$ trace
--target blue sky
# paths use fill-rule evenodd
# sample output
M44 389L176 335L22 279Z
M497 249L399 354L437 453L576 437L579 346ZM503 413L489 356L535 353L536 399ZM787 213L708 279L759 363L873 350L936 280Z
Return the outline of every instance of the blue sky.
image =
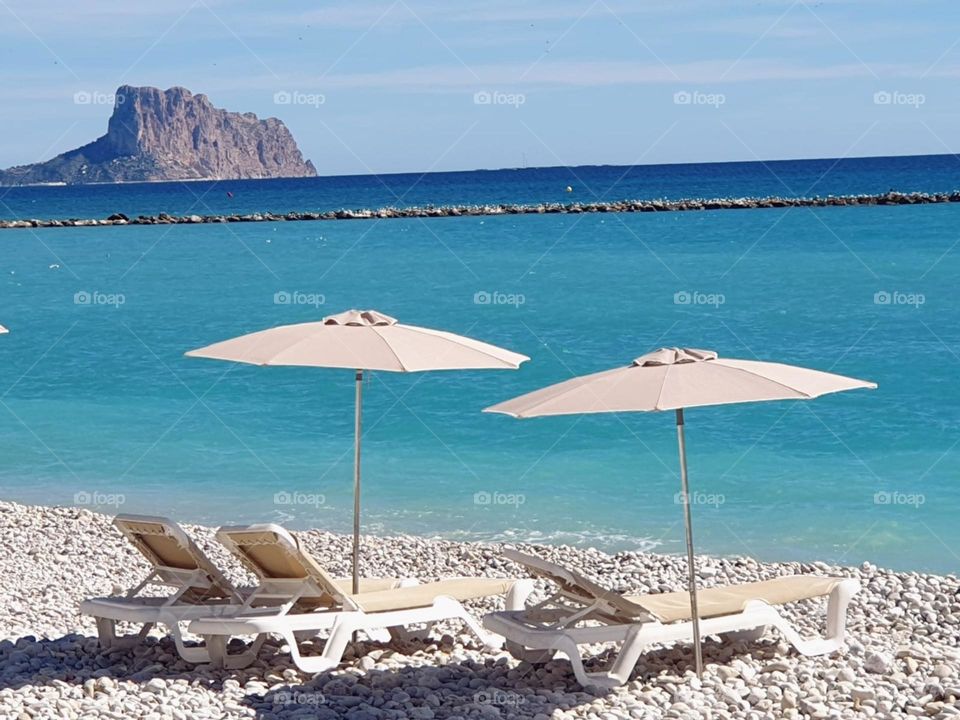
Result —
M112 93L119 84L186 87L207 94L217 106L282 118L322 175L552 165L656 163L957 152L960 111L960 11L955 2L866 0L746 0L588 0L452 2L408 0L334 3L167 0L163 2L0 0L0 166L36 162L94 139L105 131Z

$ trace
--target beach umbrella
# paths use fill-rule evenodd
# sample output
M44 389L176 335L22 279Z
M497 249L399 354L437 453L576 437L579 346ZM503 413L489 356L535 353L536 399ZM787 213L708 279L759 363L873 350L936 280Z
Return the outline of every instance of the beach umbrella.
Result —
M716 352L696 349L662 348L635 359L630 365L567 380L486 408L484 412L497 412L521 418L574 414L661 411L675 410L678 437L681 492L685 523L691 615L693 623L696 673L702 674L702 656L697 605L696 579L684 433L684 408L764 401L814 398L825 394L860 388L876 388L876 384L830 373L778 363L720 358Z
M355 375L354 520L353 529L353 592L358 592L359 585L362 383L365 371L414 372L436 370L517 369L528 357L479 341L451 333L399 323L396 319L373 310L350 310L319 321L281 326L248 334L187 352L187 356L232 361L263 366L299 366L354 369Z

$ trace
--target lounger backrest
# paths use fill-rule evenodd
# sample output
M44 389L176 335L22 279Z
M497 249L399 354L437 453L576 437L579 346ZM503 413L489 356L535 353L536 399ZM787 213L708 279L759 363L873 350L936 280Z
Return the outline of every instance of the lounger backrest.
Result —
M209 586L198 586L190 588L184 599L204 599L236 596L236 591L231 583L177 523L165 517L138 515L117 515L114 520L114 525L158 571L164 568L202 572Z
M524 566L535 576L547 579L557 585L564 597L587 604L599 601L604 608L603 614L611 618L636 621L648 621L653 619L650 613L641 606L628 600L618 593L606 589L577 572L531 555L514 550L506 549L502 552L506 558Z
M216 537L223 544L251 570L261 581L298 579L311 580L332 598L342 601L344 595L334 580L301 545L291 533L279 525L270 523L245 526L224 526L217 531Z

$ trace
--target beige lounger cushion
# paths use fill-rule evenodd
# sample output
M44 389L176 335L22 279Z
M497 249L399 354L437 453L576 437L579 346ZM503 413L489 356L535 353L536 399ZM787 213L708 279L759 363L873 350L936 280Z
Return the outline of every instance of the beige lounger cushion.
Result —
M704 618L716 617L741 612L750 600L759 600L771 605L780 605L795 601L820 597L828 594L841 582L841 578L813 576L783 576L772 579L733 586L702 589L697 592L699 617ZM662 622L686 621L692 618L688 591L673 592L624 597L630 602L649 612Z
M364 612L384 612L410 609L430 606L437 597L451 597L460 602L489 596L506 594L514 584L514 580L494 578L456 578L421 584L414 586L376 592L367 592L349 596Z
M199 562L197 555L190 552L191 548L181 546L174 537L168 534L168 525L164 522L123 517L117 517L114 521L117 527L129 534L137 542L143 545L142 549L146 551L157 564L180 569L193 570L199 568L207 564Z
M185 570L201 570L207 577L211 587L196 587L189 590L180 598L185 602L201 602L231 597L235 591L230 582L199 548L192 539L175 524L164 518L145 516L119 515L114 520L114 524L141 552L152 564Z
M251 570L260 577L267 579L288 579L311 578L324 590L332 596L327 599L327 605L333 601L333 595L339 594L343 589L350 590L353 586L342 584L329 575L300 543L296 537L282 531L293 544L293 548L288 549L276 531L268 527L248 530L222 529L218 532L218 537L222 534L232 541L235 552L239 553Z
M270 579L289 579L312 578L327 593L320 597L302 597L296 604L298 612L338 605L337 596L349 597L364 612L381 612L410 609L431 606L436 598L446 596L462 601L506 593L512 588L514 581L506 579L478 578L455 578L403 588L393 588L397 581L386 579L360 579L360 593L351 595L352 583L350 579L334 580L301 544L295 536L278 526L265 525L246 528L220 528L217 537L229 541L229 545L259 577Z

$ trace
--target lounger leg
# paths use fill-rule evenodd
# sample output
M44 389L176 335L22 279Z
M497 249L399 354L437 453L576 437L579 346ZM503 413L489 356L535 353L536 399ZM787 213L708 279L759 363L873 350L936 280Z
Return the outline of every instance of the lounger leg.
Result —
M607 674L611 678L615 679L619 685L627 682L647 644L643 639L641 627L634 625L629 630L618 654Z
M301 653L293 633L285 632L280 634L289 647L290 654L296 667L305 673L316 674L336 668L340 663L348 642L349 642L354 631L362 628L355 622L338 620L334 625L326 642L323 654L319 656L304 657Z
M227 636L219 635L203 635L205 645L207 649L210 661L213 666L218 668L222 668L226 666L227 658Z
M166 625L170 634L173 636L176 648L181 658L187 662L195 664L208 663L211 659L209 651L206 646L192 647L187 647L184 642L179 622L172 622Z
M111 618L96 618L99 643L102 649L125 648L133 647L144 641L150 631L153 627L154 623L144 623L137 635L118 636L116 632L116 621Z
M108 618L98 617L96 620L99 642L101 648L106 649L112 648L117 642L116 629L116 622L112 619Z
M614 681L610 681L604 682L604 679L587 673L584 667L582 659L578 647L574 641L567 637L556 639L552 647L553 651L562 654L567 657L572 667L575 678L580 685L585 687L593 685L605 686L609 687L618 684Z
M847 612L848 606L852 598L860 589L859 583L855 581L844 581L834 588L828 600L827 615L827 638L835 639L842 644L845 640Z
M787 641L795 647L797 651L806 656L813 656L831 653L841 648L845 641L846 611L851 598L859 589L859 584L854 581L844 581L831 592L828 603L825 637L804 638L778 613L774 613L775 619L771 622L781 633Z
M449 617L454 618L459 618L486 647L494 651L502 649L503 645L503 640L496 636L485 631L477 620L465 609L459 603L455 603L456 607L455 609L451 607Z
M230 654L227 649L229 636L223 635L203 635L206 652L209 656L209 662L215 667L230 669L241 669L249 666L256 660L260 649L267 637L261 634L257 636L249 648L240 653Z
M330 667L336 667L341 661L347 646L351 639L354 632L359 629L363 629L355 622L346 618L344 618L335 622L324 647L323 658ZM313 672L320 672L316 670Z

